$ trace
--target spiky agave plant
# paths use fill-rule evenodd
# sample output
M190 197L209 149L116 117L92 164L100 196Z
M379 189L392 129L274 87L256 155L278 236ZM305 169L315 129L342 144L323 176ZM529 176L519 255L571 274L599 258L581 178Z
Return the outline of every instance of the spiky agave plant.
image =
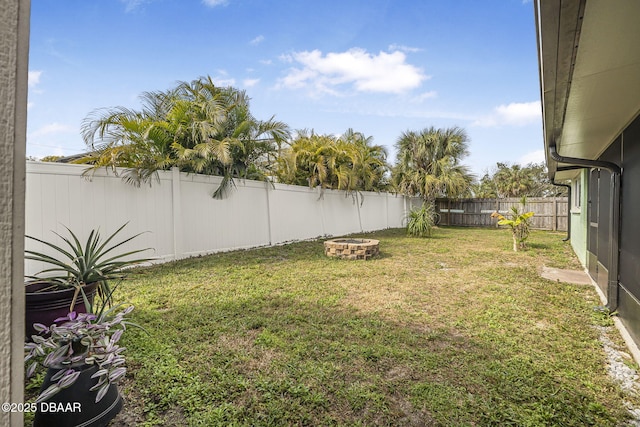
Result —
M408 213L407 230L407 234L416 237L430 237L432 233L432 230L435 224L434 217L435 214L434 205L426 203L419 209L413 209Z
M103 240L98 230L92 230L83 246L76 235L66 226L70 239L55 232L66 244L69 248L64 248L32 236L26 236L27 238L41 243L54 250L56 256L30 250L25 250L25 258L47 264L52 266L26 278L28 279L46 283L51 286L44 287L41 291L69 288L77 289L70 308L71 312L79 294L84 295L83 286L87 284L98 283L97 294L107 306L111 306L112 300L112 288L109 281L122 280L127 276L126 268L151 260L148 258L126 259L131 256L151 249L150 248L140 249L119 253L115 251L141 234L140 233L110 245L116 236L128 223L125 223L112 234Z

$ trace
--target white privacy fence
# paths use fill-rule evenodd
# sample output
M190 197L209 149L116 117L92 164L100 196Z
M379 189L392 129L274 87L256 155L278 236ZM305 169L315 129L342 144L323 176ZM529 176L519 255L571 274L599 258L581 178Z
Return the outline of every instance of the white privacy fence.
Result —
M149 247L156 251L148 254L160 262L222 251L271 245L323 236L336 236L403 226L407 208L411 203L403 197L385 193L365 192L355 200L341 191L325 190L322 197L317 189L289 185L237 180L235 189L223 200L210 197L222 179L218 177L181 173L176 170L159 172L159 182L137 188L123 182L121 178L102 170L97 172L90 181L81 176L87 166L53 163L27 162L25 234L58 244L64 244L52 231L67 236L67 226L84 242L92 229L99 229L103 237L108 236L125 223L129 223L114 242L138 233L144 233L123 247L123 251ZM35 262L26 261L24 274L33 274L44 267ZM26 249L48 252L44 245L27 239Z

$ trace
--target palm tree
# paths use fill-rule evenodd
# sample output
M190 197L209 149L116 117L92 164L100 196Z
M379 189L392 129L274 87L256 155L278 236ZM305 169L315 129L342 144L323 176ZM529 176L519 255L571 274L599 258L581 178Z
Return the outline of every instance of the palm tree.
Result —
M373 138L367 136L350 128L337 140L344 148L349 161L341 163L340 168L347 179L346 184L337 188L349 191L380 191L385 189L388 185L386 175L388 168L386 161L387 153L385 147L378 145L373 145Z
M352 193L360 191L379 191L385 188L387 167L386 162L386 151L384 147L372 144L372 138L349 129L339 138L331 135L318 135L313 132L299 131L296 137L282 153L278 160L277 176L280 182L297 185L344 190L348 193Z
M109 168L117 175L117 167L124 168L125 172L123 177L128 183L138 186L144 182L151 182L152 177L157 177L157 171L170 168L173 163L172 158L171 146L172 139L170 135L155 126L157 118L148 113L155 107L151 104L159 99L158 94L145 94L142 98L145 109L141 112L119 107L108 109L98 109L91 113L84 119L81 130L82 137L87 145L92 151L74 163L90 164L85 173L94 171L102 167Z
M336 173L339 150L336 138L330 135L320 135L304 130L298 132L294 140L289 143L289 147L282 152L278 160L277 178L281 182L296 185L307 185L313 188L317 187L324 188L336 188L338 179Z
M478 184L474 186L474 195L477 197L520 197L524 196L535 197L555 197L566 195L566 188L554 186L548 179L546 167L542 164L531 163L525 166L517 164L510 164L502 162L498 162L492 174L486 173Z
M483 176L478 183L474 183L471 187L471 191L474 197L479 198L497 198L498 196L495 182L489 172L486 172Z
M213 195L218 198L223 197L233 185L233 178L265 180L271 173L270 166L281 143L289 137L289 127L284 123L276 120L272 117L266 121L260 121L253 117L249 110L249 99L245 92L232 88L218 88L209 77L189 83L182 82L177 89L179 97L185 100L183 108L178 108L175 117L170 116L170 123L175 121L177 125L176 140L172 146L177 153L182 171L195 172L223 176L223 181Z
M437 129L430 127L419 132L411 131L404 132L397 141L396 146L398 152L396 164L393 170L392 181L397 190L404 194L421 197L426 201L433 201L437 196L457 197L468 193L473 177L465 165L460 164L460 160L468 154L468 138L463 128L455 127L444 129Z
M510 166L505 163L497 163L498 169L493 178L499 195L503 197L521 197L525 195L530 194L535 185L533 171L529 168L520 166L519 164L514 164Z
M85 142L95 151L80 162L90 163L94 169L102 166L125 167L127 181L137 185L150 179L157 172L177 165L181 171L223 176L222 183L214 193L215 198L224 196L232 186L234 178L265 179L271 173L269 166L282 142L289 137L289 130L287 125L272 118L266 121L256 120L249 111L249 99L245 92L231 87L217 87L209 76L190 82L181 82L173 89L166 92L149 92L142 95L143 107L140 112L119 107L111 110L98 110L87 117L83 123L82 131Z

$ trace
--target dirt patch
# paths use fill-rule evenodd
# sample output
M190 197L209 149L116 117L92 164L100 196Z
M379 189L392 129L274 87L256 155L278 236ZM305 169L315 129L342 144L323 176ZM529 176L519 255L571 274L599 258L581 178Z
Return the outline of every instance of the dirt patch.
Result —
M144 410L144 401L142 397L137 391L135 387L135 382L130 377L125 377L118 385L119 389L124 401L123 408L109 424L110 427L134 427L140 425L145 421Z

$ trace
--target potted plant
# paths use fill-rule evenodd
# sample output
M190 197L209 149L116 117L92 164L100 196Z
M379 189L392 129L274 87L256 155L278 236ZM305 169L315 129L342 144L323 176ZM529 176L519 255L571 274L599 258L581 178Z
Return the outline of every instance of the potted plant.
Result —
M133 305L124 308L120 305L106 309L103 304L98 314L71 312L55 321L51 326L36 323L34 327L40 334L33 336L33 342L25 343L27 370L27 377L32 376L40 362L48 369L35 404L37 408L33 426L105 426L121 410L123 403L116 384L126 374L124 350L118 343L127 325L135 325L127 321L126 317L133 309Z
M64 248L43 240L30 236L25 236L29 239L43 244L53 250L54 255L25 249L25 258L41 262L50 266L32 276L26 276L26 336L28 340L36 332L32 325L36 323L50 325L54 320L70 312L86 312L88 304L92 303L96 293L106 306L111 306L111 281L125 279L127 268L149 260L150 259L130 259L131 256L150 249L139 249L117 254L116 250L137 237L140 233L113 244L114 239L127 224L126 222L112 234L103 240L98 230L92 230L84 246L70 229L65 227L69 233L69 238L53 232L67 244Z

